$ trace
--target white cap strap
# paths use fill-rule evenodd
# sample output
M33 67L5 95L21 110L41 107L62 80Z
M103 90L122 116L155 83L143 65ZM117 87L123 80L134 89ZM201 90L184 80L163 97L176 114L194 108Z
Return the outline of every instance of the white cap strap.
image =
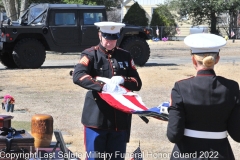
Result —
M227 131L219 132L212 132L200 131L188 129L185 129L184 131L184 135L190 137L198 138L209 139L223 139L227 137Z

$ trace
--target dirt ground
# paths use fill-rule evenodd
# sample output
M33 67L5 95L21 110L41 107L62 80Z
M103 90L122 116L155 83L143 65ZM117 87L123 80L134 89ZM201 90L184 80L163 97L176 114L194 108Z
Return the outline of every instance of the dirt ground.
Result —
M85 94L86 90L74 84L71 77L69 75L69 71L73 68L45 67L38 69L4 69L0 70L0 90L1 88L0 97L10 93L16 99L15 110L13 113L0 110L0 114L14 116L13 121L27 122L31 123L31 117L36 114L49 114L53 116L54 120L54 130L61 130L64 136L64 140L68 145L70 150L75 153L84 154L83 127L80 121ZM164 58L168 57L176 58L189 57L189 63L183 64L165 64L147 65L143 67L138 67L138 71L142 80L143 84L141 91L137 92L142 98L147 107L157 106L163 102L169 100L170 95L174 82L195 75L196 72L190 62L189 48L184 45L183 41L169 41L167 42L149 42L151 50L151 58L161 58L164 62ZM141 149L144 155L144 160L163 160L168 158L174 145L168 141L166 134L167 122L157 120L153 118L149 118L150 122L146 125L138 116L134 115L132 125L131 138L128 144L127 149L126 159L130 159L130 155L138 146L140 141L141 145ZM215 68L216 74L232 79L240 83L240 62L233 59L232 61L221 63L221 60ZM240 40L233 43L229 39L227 44L220 52L221 57L228 56L240 55ZM47 60L60 59L76 59L76 64L80 55L72 54L60 54L56 53L52 54L48 53ZM236 143L229 137L236 159L240 160L240 144ZM22 129L25 127L21 126L16 126L16 129Z

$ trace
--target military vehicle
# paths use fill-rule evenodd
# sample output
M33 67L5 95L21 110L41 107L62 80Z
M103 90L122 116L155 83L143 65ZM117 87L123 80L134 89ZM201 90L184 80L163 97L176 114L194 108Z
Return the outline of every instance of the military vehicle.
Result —
M105 6L96 6L73 4L53 4L43 3L41 4L31 4L21 17L17 21L5 20L1 25L0 52L0 60L2 64L9 68L30 68L32 69L41 67L45 60L47 51L52 51L65 53L68 52L80 52L87 48L99 44L98 29L94 24L95 22L108 21ZM121 29L120 37L117 43L118 46L130 52L136 65L143 66L148 61L150 54L150 49L147 40L152 39L152 28L127 25Z

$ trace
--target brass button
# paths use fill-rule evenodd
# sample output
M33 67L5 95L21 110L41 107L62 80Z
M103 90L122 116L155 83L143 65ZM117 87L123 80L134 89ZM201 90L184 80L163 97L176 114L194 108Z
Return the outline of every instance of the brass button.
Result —
M117 72L114 72L114 76L116 73Z
M103 84L102 81L101 84Z
M113 60L110 61L113 63Z
M96 101L98 99L95 98L94 100Z
M115 68L115 66L112 67Z
M131 79L129 76L128 79Z
M102 70L102 68L99 69Z
M126 68L123 69L126 70Z
M110 58L113 56L109 55Z

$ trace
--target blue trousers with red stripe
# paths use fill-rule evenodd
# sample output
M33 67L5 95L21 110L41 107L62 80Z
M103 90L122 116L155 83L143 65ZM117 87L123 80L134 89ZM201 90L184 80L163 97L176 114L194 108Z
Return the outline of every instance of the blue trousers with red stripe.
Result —
M104 130L86 127L85 128L85 135L84 140L85 138L86 158L88 160L105 160L103 159L110 160L125 160L124 156L126 152L126 141L127 133L128 132L124 131Z

